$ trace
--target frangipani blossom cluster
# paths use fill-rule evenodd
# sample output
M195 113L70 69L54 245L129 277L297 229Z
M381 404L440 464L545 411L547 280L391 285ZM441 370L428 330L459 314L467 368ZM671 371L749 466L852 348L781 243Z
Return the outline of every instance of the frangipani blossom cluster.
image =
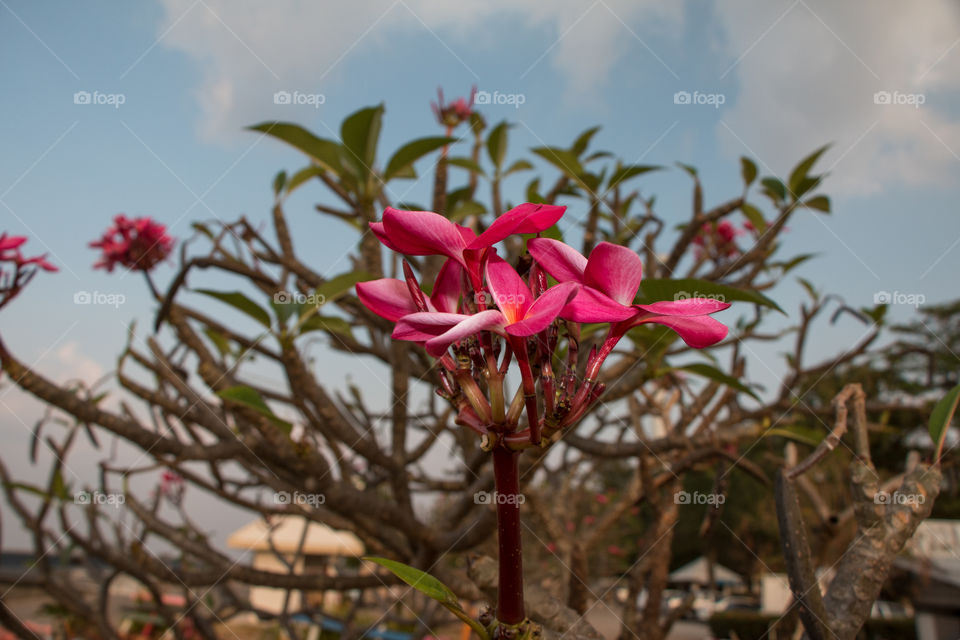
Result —
M58 268L46 260L46 256L25 257L21 251L21 247L27 242L27 238L23 236L10 236L4 232L0 237L0 308L19 294L36 273L38 269L50 272L57 272Z
M103 268L111 273L118 263L130 270L149 271L168 256L173 249L174 241L166 232L166 227L149 217L129 218L121 213L114 217L113 225L108 228L100 239L89 244L91 248L101 249L102 253L101 258L94 264L94 268Z
M441 387L437 392L459 408L459 422L486 436L491 446L500 440L512 448L539 446L582 418L604 391L598 380L599 368L626 332L639 324L654 323L672 328L690 347L703 348L723 340L728 329L709 315L730 305L706 297L635 305L642 275L642 260L627 247L601 242L587 258L563 242L539 236L561 218L566 207L526 203L502 214L480 235L433 212L386 209L381 222L371 223L372 230L386 247L405 256L441 256L446 258L427 296L407 260L403 261L405 280L385 278L356 285L359 298L368 309L395 324L392 338L421 344L439 363ZM513 234L535 234L517 268L498 255L495 245ZM581 326L586 323L607 324L605 340L590 350L582 376L579 369ZM508 405L503 387L506 373L515 359L522 381ZM525 429L520 422L525 409L527 418Z

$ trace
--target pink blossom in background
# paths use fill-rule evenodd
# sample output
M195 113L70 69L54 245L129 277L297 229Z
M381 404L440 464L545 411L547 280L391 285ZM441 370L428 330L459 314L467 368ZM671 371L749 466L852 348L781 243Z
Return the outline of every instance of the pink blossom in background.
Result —
M100 239L89 244L91 248L101 249L102 255L94 265L95 269L102 268L111 273L116 265L121 265L130 270L141 271L148 271L164 260L173 249L174 241L166 232L166 227L148 217L132 219L120 214L114 218L114 224L106 230Z
M438 102L431 104L433 110L438 122L439 123L451 130L460 124L469 120L473 112L473 107L477 89L475 85L472 89L468 99L462 97L455 99L452 103L445 104L442 88L438 88Z
M49 272L57 272L58 268L47 260L45 255L29 257L25 257L21 252L21 248L27 241L26 236L13 236L3 233L0 237L0 307L4 306L17 296L35 275L38 269Z

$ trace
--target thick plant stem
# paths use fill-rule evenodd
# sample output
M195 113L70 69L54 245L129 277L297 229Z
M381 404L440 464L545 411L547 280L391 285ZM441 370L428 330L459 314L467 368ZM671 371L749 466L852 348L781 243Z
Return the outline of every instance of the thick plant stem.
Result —
M523 592L521 530L519 504L519 453L500 445L493 450L499 551L499 574L497 618L501 623L511 625L518 624L525 619Z

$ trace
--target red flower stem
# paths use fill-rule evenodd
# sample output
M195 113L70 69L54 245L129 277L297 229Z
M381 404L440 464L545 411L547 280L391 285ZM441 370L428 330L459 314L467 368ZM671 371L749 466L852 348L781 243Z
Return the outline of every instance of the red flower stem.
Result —
M524 395L530 432L530 443L536 445L540 443L541 434L537 404L536 385L529 362L525 338L512 338L514 342L513 347L521 374Z
M502 446L497 446L493 451L493 460L496 492L499 554L499 574L497 618L500 622L509 625L520 624L525 618L523 591L521 528L519 506L519 453Z

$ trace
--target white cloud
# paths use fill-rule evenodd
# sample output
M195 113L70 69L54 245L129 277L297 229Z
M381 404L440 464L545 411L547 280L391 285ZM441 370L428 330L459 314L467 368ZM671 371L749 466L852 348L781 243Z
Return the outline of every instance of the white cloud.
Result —
M201 64L202 82L196 93L203 114L199 132L204 139L228 139L272 110L274 92L281 90L319 91L336 81L343 82L344 62L365 47L389 44L392 34L417 32L463 63L466 78L483 86L484 80L465 60L470 50L505 45L488 37L478 38L484 23L494 18L514 17L533 32L545 29L552 34L542 60L516 60L516 74L518 78L532 66L550 65L562 69L568 80L568 94L587 97L608 80L611 68L635 42L626 25L647 24L661 31L682 25L682 4L642 0L600 0L592 4L576 0L558 0L547 4L538 0L492 0L482 3L456 3L445 0L377 0L330 3L283 0L266 3L237 2L233 0L164 0L166 16L158 31L165 45L185 52ZM309 106L300 115L309 114Z
M738 79L738 95L722 116L728 128L718 125L718 134L735 152L744 152L743 143L750 147L757 157L781 175L805 153L825 142L834 142L834 147L822 161L824 169L834 164L830 189L856 193L875 193L892 183L909 185L950 184L960 161L960 128L944 107L947 94L960 88L960 8L950 0L931 0L920 5L889 0L865 2L827 2L813 1L766 3L737 0L717 11L728 37L723 51L733 59L743 56L731 72ZM874 93L920 94L926 102L920 106L874 104Z

